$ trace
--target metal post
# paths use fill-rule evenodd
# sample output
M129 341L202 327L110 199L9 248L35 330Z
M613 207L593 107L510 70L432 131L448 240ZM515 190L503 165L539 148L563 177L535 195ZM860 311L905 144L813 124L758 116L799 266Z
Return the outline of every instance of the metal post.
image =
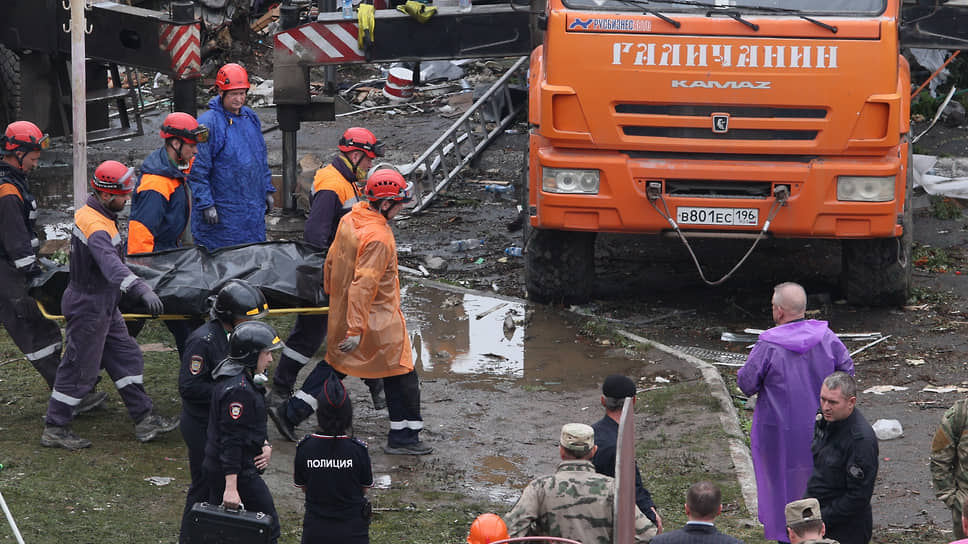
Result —
M337 83L337 65L329 65L324 68L325 88L325 94L332 95L336 95ZM321 11L328 13L334 13L337 9L337 0L321 0Z
M72 174L75 210L81 208L86 201L87 193L87 144L86 88L87 82L86 74L85 33L86 25L85 8L86 0L70 0L71 77L72 110L73 166Z
M173 82L173 98L175 111L181 111L197 117L197 107L196 94L198 78L179 79L175 78ZM175 23L191 24L195 22L195 7L193 1L179 0L174 0L170 5L170 11L172 19Z
M296 210L296 198L295 194L297 163L297 134L300 123L298 106L279 104L277 108L277 119L283 134L283 146L282 153L283 167L282 190L283 200L282 205L284 214ZM283 30L297 26L299 22L299 8L293 4L292 0L284 0L280 10L280 26Z

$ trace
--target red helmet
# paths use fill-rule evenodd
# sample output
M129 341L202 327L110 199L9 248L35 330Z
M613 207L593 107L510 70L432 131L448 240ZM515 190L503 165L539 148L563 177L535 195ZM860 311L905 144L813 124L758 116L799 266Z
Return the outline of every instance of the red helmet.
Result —
M130 168L117 161L112 160L108 160L101 163L96 169L94 175L91 180L92 187L100 191L111 194L122 195L130 193L134 187L134 168Z
M359 127L351 127L344 132L339 141L338 149L343 152L349 152L355 150L359 150L364 151L369 158L382 157L384 154L384 144L378 140L370 130Z
M217 73L216 80L216 85L221 92L237 89L250 89L247 71L241 65L234 63L230 63L221 67Z
M478 516L472 524L470 530L467 540L467 544L487 544L509 538L508 531L506 525L500 516L492 513L486 513Z
M175 112L170 114L166 117L160 130L160 135L163 139L176 138L190 144L202 143L207 141L209 137L209 132L207 127L199 124L193 116L187 113L181 112Z
M412 186L408 184L401 174L395 170L390 168L381 168L371 173L366 182L365 189L365 196L372 202L374 202L386 199L397 201L410 202L411 198L411 190Z
M49 147L49 136L43 133L34 123L27 121L16 121L9 124L6 129L2 140L4 145L3 150L5 154L9 154L19 151L29 152L32 151L40 151Z

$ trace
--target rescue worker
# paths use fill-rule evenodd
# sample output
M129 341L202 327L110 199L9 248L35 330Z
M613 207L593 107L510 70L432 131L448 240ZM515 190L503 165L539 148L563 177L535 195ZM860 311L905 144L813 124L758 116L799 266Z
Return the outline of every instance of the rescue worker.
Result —
M275 190L267 160L267 147L261 131L261 121L253 110L244 105L249 87L248 74L242 66L230 62L219 69L215 82L220 94L209 101L209 109L199 117L198 122L209 128L209 139L205 142L199 142L197 154L188 177L194 204L191 214L191 227L195 243L212 251L222 247L266 241L265 214L271 211L274 202L272 194Z
M46 416L46 425L41 438L42 445L73 450L90 446L91 442L74 434L69 427L75 409L93 388L103 368L114 382L131 418L135 421L135 438L143 443L152 440L159 434L174 430L179 424L178 418L167 418L154 413L152 402L143 385L144 360L139 346L128 333L118 306L122 293L129 293L141 299L151 314L161 314L164 309L161 299L123 263L123 241L118 231L117 213L123 209L133 189L134 169L109 159L98 166L91 180L93 191L84 206L77 210L71 243L70 279L62 300L62 308L66 321L66 348L58 369Z
M280 525L272 497L260 474L267 467L271 457L272 448L267 439L267 418L263 386L267 379L265 374L272 361L272 351L282 348L283 344L272 327L261 321L249 321L237 325L229 339L229 355L215 367L211 375L216 381L212 394L203 468L209 492L209 503L222 505L228 508L238 508L242 503L248 511L265 513L272 516L270 542L277 543L280 533Z
M294 461L294 484L303 490L305 497L305 510L301 543L306 544L321 542L338 542L342 544L368 544L371 507L364 493L373 483L371 463L366 444L352 436L353 409L351 400L338 376L332 374L324 383L319 397L318 420L318 431L305 436L298 444Z
M232 279L227 282L212 299L211 320L194 331L187 339L179 373L178 384L182 402L180 429L188 450L191 483L187 492L185 509L183 514L180 538L183 542L187 535L191 508L197 502L206 502L209 496L202 470L204 459L210 405L214 383L212 369L229 354L229 335L239 323L255 319L260 319L268 315L268 306L261 290L240 279Z
M384 146L371 131L360 127L351 127L344 132L338 143L338 153L328 165L316 171L312 189L310 213L304 228L304 241L324 252L328 250L333 240L340 220L361 198L361 189L374 158L384 156ZM292 390L299 371L310 361L325 339L327 327L327 315L299 314L296 319L294 326L285 342L278 367L273 376L273 386L269 396L269 414L283 436L291 441L297 441L295 427L317 409L316 398L321 391L323 382L334 372L325 360L320 361L293 397ZM382 379L364 379L370 389L374 407L379 410L386 407Z
M400 293L395 239L389 223L411 199L410 188L400 173L392 169L380 169L370 173L365 186L366 201L357 203L340 222L336 235L327 255L324 272L324 289L330 298L329 322L326 359L335 370L344 374L364 378L383 378L390 422L386 453L420 455L431 453L432 448L419 440L419 432L424 428L421 415L419 382L412 360L412 350L400 304Z
M30 280L43 272L36 254L39 243L35 230L37 204L30 192L26 175L37 167L41 152L49 146L49 137L30 121L15 121L6 127L2 139L2 157L0 161L0 321L13 341L46 382L49 389L53 388L55 377L61 354L62 340L60 328L55 322L44 317L38 308L36 300L29 296L27 289ZM81 400L76 409L78 413L86 412L103 403L107 395L103 392L92 391Z
M131 207L127 248L128 254L148 253L181 247L181 238L187 226L190 208L185 181L196 153L198 143L208 141L208 129L187 112L173 112L165 118L160 131L164 144L146 158L141 167L141 176L135 188ZM180 358L182 358L185 340L192 331L202 324L201 320L164 320L165 325L173 335ZM139 321L140 325L129 326L129 331L135 337L145 322Z

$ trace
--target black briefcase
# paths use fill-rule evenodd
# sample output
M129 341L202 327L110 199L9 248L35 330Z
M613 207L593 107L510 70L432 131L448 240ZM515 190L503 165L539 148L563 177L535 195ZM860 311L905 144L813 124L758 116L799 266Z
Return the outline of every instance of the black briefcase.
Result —
M270 527L273 517L267 513L228 509L204 502L194 503L191 510L187 542L191 544L269 544L271 536Z

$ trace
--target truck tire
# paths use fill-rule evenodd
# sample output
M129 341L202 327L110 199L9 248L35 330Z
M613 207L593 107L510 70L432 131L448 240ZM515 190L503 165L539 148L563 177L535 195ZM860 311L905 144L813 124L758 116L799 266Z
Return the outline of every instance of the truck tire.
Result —
M594 244L597 232L577 232L531 228L525 256L525 281L529 299L542 303L554 303L577 304L587 302L592 296L595 276L594 263Z
M901 237L894 238L863 240L844 240L842 247L842 281L847 301L854 305L877 306L901 306L906 303L910 292L912 272L913 214L911 201L912 197L913 181L909 148L907 187L902 221L903 233Z
M21 73L20 59L18 54L4 46L0 45L0 126L5 127L10 123L19 119L22 110Z

